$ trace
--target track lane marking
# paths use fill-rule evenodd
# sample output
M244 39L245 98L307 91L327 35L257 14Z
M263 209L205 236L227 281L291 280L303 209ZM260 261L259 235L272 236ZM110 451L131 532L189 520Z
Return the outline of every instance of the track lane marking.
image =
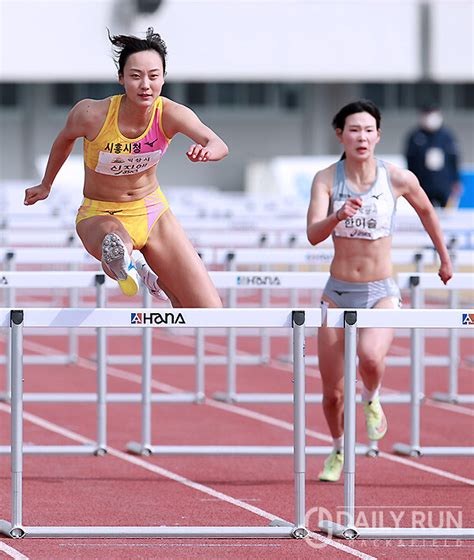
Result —
M162 467L147 462L142 458L127 454L114 448L107 446L107 454L124 461L181 484L199 492L201 492L237 507L246 510L270 521L281 518L262 509L242 501L212 488L196 482ZM90 445L95 443L94 441L68 429L40 417L34 414L24 411L23 415L24 419L42 428L82 444ZM351 548L327 537L311 532L312 537L327 545L364 560L377 560L376 557L371 556ZM0 403L0 409L10 414L11 410L9 405Z
M0 551L3 552L11 558L15 560L31 560L26 556L15 549L0 541Z

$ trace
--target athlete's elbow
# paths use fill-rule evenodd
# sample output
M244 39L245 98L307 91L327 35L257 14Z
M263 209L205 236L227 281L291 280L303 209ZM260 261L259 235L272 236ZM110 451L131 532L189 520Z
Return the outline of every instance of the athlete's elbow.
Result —
M226 143L222 141L222 153L221 160L229 155L229 149Z

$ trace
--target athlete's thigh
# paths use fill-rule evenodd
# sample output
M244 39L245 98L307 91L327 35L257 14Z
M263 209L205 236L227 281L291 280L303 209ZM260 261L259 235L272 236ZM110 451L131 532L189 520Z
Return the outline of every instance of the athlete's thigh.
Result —
M323 384L323 389L325 393L329 393L336 389L343 390L344 362L344 334L343 329L320 327L318 330L318 355L319 367ZM333 302L324 297L321 302L329 307L337 307Z
M129 252L132 250L132 243L129 235L122 223L116 218L105 216L94 216L80 221L76 226L76 230L85 248L91 255L100 260L102 256L102 249L101 247L104 236L109 233L113 232L118 234L124 242Z
M222 307L221 301L217 292L202 261L177 220L171 212L167 211L158 221L152 230L145 246L141 250L148 263L160 278L160 283L166 291L170 291L177 299L182 307Z
M394 333L394 328L365 328L359 330L358 354L362 356L372 356L376 358L383 359L387 354L393 341ZM393 309L398 308L398 303L394 297L386 297L379 301L374 307L380 309Z

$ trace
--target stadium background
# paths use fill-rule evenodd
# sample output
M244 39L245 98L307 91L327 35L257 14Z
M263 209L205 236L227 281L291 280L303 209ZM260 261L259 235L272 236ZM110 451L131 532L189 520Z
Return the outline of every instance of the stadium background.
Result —
M176 138L158 172L164 190L179 186L206 186L220 189L277 194L281 186L278 174L267 174L274 157L303 156L310 175L303 177L303 197L319 160L311 156L337 156L339 149L329 122L339 107L355 98L367 97L378 103L383 112L383 137L377 152L401 163L404 138L416 121L416 107L427 100L440 102L447 125L455 131L461 146L465 189L461 206L474 206L474 33L473 2L461 0L161 0L0 0L0 133L1 181L25 185L38 179L52 142L73 103L83 97L101 98L120 91L106 31L142 35L150 25L163 35L169 48L168 75L163 94L190 106L228 142L232 155L218 165L194 166L183 156L189 142L185 137ZM79 157L70 180L81 189ZM82 147L77 141L74 154L80 155ZM298 176L293 173L295 192L298 188Z

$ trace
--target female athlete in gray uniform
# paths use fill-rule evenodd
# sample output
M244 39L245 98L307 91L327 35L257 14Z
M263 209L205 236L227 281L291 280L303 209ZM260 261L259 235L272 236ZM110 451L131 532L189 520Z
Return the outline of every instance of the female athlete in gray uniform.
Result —
M323 292L322 306L352 308L393 308L399 306L400 292L392 277L391 242L397 198L403 195L417 212L439 255L441 262L439 275L444 284L452 277L452 266L436 213L414 174L409 171L378 160L374 156L374 150L380 139L380 111L371 101L361 100L344 106L334 118L333 123L337 138L344 148L344 155L340 161L317 173L313 181L307 220L307 236L313 246L333 235L335 253L330 269L330 278ZM326 481L337 481L340 477L343 465L343 334L340 329L321 327L318 338L319 364L323 385L323 408L334 443L334 450L326 460L319 478ZM359 372L363 382L362 396L369 440L380 440L387 432L387 422L379 401L378 394L385 367L385 359L393 339L393 329L368 328L360 331L358 344Z

